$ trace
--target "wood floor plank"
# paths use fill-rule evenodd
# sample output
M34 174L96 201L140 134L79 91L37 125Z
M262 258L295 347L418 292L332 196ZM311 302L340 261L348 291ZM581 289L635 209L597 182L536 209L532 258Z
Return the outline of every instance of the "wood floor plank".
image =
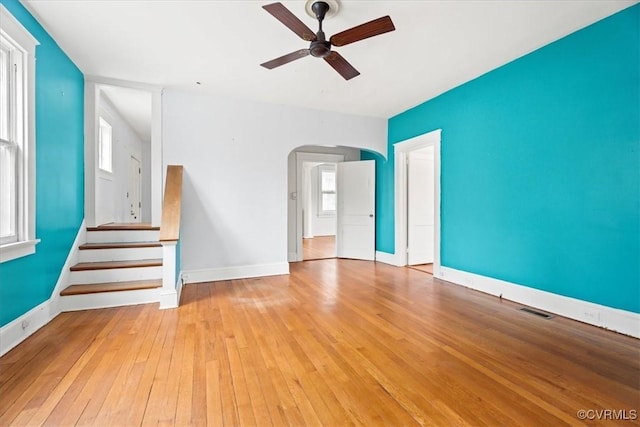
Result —
M361 261L331 259L292 264L290 275L186 285L182 291L182 305L176 310L158 310L156 304L62 314L0 359L0 425L124 425L306 425L462 425L582 425L577 411L608 409L629 415L640 409L640 340L558 317L546 320L521 312L519 305L441 281L420 271ZM588 420L587 425L613 425L605 420ZM624 425L638 425L638 419L623 421Z

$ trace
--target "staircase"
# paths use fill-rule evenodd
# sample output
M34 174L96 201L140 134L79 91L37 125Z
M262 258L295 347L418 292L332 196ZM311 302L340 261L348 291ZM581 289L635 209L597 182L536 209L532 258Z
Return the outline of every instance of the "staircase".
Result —
M141 224L122 224L87 228L86 243L79 246L77 263L70 268L70 285L60 292L60 311L69 311L158 302L162 280L163 250L159 238L159 228Z

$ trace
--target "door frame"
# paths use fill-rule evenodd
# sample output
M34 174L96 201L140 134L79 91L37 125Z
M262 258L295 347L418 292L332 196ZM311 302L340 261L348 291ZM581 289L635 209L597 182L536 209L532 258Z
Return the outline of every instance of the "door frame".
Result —
M303 247L302 213L303 207L303 201L301 196L302 192L302 182L303 164L306 162L333 163L339 163L344 161L345 154L312 153L300 152L296 152L296 249L295 260L288 260L291 261L303 261L304 256Z
M151 225L160 227L163 191L162 138L162 87L140 83L95 76L85 76L84 103L84 195L85 202L84 206L85 222L88 227L96 226L96 187L97 155L96 155L98 136L97 124L99 115L99 96L100 86L105 85L141 90L151 93L152 103L150 172L151 182Z
M441 128L394 144L395 194L395 261L398 266L407 266L407 258L408 238L407 234L408 224L408 193L407 189L408 181L407 165L408 161L408 153L430 146L434 147L434 224L434 250L433 277L441 277L441 264L440 251L441 243L440 228L441 220L440 216L441 210L440 206L441 194Z

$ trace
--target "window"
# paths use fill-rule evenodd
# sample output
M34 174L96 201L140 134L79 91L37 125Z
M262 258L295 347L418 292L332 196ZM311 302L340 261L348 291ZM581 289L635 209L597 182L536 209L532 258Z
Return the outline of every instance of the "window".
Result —
M334 165L320 165L318 168L319 199L318 210L319 210L318 214L328 216L335 215L336 211L337 196L336 193L336 173Z
M38 242L35 238L35 126L34 122L35 78L35 47L38 43L7 10L4 6L0 5L0 20L2 24L0 31L0 263L33 253Z
M107 172L112 172L112 126L100 116L99 121L98 155L98 168Z

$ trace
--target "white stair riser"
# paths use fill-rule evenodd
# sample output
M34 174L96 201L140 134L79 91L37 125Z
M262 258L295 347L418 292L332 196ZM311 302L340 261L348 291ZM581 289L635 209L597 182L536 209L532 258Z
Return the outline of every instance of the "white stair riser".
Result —
M70 284L80 284L101 283L139 280L162 279L162 266L156 267L142 267L130 268L110 269L98 270L72 271L70 274Z
M158 241L159 237L159 231L155 230L107 230L103 231L87 231L87 243L100 243L123 242L149 242Z
M128 248L106 249L84 249L79 251L79 262L90 262L113 261L138 260L151 259L158 259L162 258L162 247L151 247L149 248Z
M60 298L59 307L62 312L91 309L132 305L159 302L160 288L156 289L152 289L112 292L78 295L74 295L64 296Z

